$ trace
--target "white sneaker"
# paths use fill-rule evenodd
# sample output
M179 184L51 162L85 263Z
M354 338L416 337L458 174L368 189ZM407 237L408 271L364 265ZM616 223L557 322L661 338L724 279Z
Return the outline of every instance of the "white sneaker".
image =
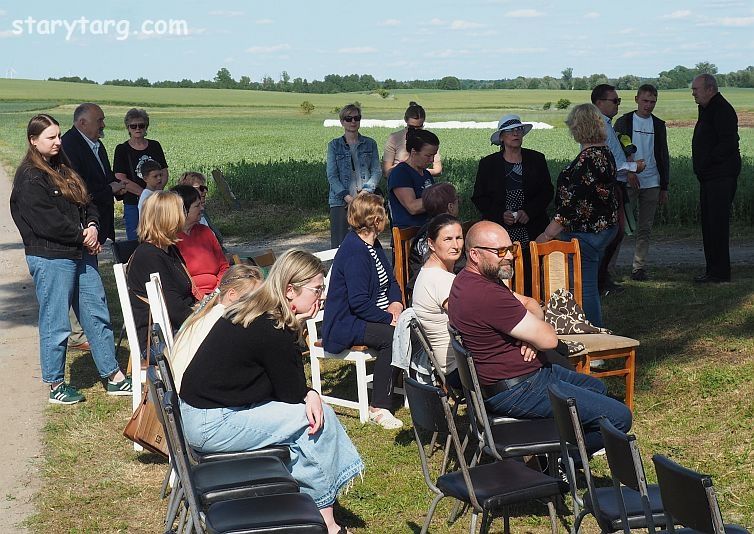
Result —
M369 422L380 426L385 429L397 429L402 428L403 422L397 418L387 409L379 409L376 411L369 411L369 415L368 418Z

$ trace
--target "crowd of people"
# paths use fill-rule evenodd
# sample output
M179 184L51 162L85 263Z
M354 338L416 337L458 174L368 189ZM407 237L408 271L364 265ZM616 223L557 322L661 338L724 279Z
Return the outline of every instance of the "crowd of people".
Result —
M123 120L130 138L116 147L112 168L102 142L105 115L98 105L86 102L75 109L72 128L61 137L59 123L48 114L35 115L27 125L27 153L17 170L10 202L12 215L20 232L39 301L40 360L51 403L74 404L85 399L65 378L66 351L75 318L79 321L108 395L131 395L131 381L118 366L106 297L96 261L106 239L114 240L114 200L122 200L126 237L140 241L127 265L127 283L143 359L153 361L152 344L148 343L150 316L145 286L151 273L159 271L170 321L178 331L169 358L179 393L186 440L200 452L243 451L281 443L291 447L290 471L321 511L330 532L342 532L331 511L336 497L365 466L335 414L306 383L302 357L304 322L324 308L322 334L325 351L336 353L363 344L376 353L369 421L386 429L402 428L393 391L401 373L393 362L393 340L406 300L379 237L387 227L420 228L412 245L409 278L414 313L425 329L442 373L451 385L460 386L447 325L457 328L472 355L489 411L521 418L551 417L546 386L556 383L578 401L590 453L602 448L597 423L603 415L624 432L631 427L631 411L607 394L603 382L575 371L554 353L559 341L537 301L508 289L516 249L524 256L525 294L531 288L528 242L577 239L581 252L584 311L589 322L601 327L600 293L616 289L609 270L634 207L639 211L632 279L648 280L647 259L652 222L658 205L668 199L669 159L665 123L653 114L658 94L654 87L642 84L635 97L637 109L612 123L621 101L614 87L604 84L593 88L591 102L573 106L565 122L580 150L552 184L545 154L521 146L533 127L514 114L503 115L489 141L500 149L480 160L471 199L483 219L465 231L458 217L460 197L449 182L434 183L442 172L439 137L424 128L426 110L412 101L405 113L406 128L390 135L380 160L376 141L359 133L362 110L355 103L343 107L339 114L344 133L326 146L332 248L338 248L326 287L323 263L310 253L292 249L277 259L265 279L259 268L227 264L221 237L204 214L207 186L204 175L188 171L167 191L168 165L160 143L146 138L149 116L144 110L130 109ZM729 281L728 218L740 167L736 113L719 92L713 76L699 75L691 87L700 112L692 143L694 170L701 183L702 226L707 267L697 283ZM378 187L385 177L387 190Z

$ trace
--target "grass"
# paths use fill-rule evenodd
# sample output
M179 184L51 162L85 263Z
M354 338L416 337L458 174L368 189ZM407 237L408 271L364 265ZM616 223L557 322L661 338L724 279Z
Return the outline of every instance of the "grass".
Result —
M750 476L754 453L754 409L750 400L754 394L754 342L750 335L754 321L754 266L734 268L733 283L712 287L700 287L690 284L690 269L656 268L652 282L626 282L627 292L605 300L605 321L619 333L640 339L634 425L650 480L655 480L650 458L653 453L665 454L687 466L713 475L725 520L754 527L754 477ZM37 498L38 514L28 522L34 532L158 532L165 504L156 497L166 464L153 454L137 454L120 434L129 416L130 402L105 396L88 353L73 356L70 375L87 396L87 402L73 407L50 407L45 432L44 489ZM354 411L335 409L368 466L363 477L340 501L336 514L356 532L397 532L418 531L431 498L422 480L416 447L409 427L393 432L360 425ZM515 532L549 532L545 506L532 506L516 510L512 524ZM356 392L352 368L328 360L323 375L325 386L347 394ZM432 532L461 532L468 527L468 515L452 527L445 524L451 502L443 503L437 513ZM110 265L100 266L111 304L117 302ZM593 468L602 484L610 484L604 459L596 459ZM596 522L587 518L584 532L597 532ZM118 305L112 305L114 325L120 325ZM397 414L408 424L411 418L404 408ZM503 526L497 521L493 532L500 532Z

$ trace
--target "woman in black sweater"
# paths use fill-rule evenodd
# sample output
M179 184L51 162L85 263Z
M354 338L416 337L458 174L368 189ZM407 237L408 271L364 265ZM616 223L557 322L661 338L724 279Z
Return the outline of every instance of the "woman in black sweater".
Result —
M197 294L180 253L175 245L179 232L183 231L185 216L183 201L176 193L165 191L157 191L150 196L144 204L138 226L138 234L141 242L132 255L127 268L127 283L142 356L146 357L149 318L150 314L145 285L150 280L151 273L159 273L169 317L173 329L177 330L190 315L197 300Z
M179 393L185 434L189 445L203 452L245 451L277 444L287 444L291 450L291 462L287 465L304 492L310 494L320 510L330 533L340 532L341 527L334 521L332 506L340 490L362 471L364 466L357 452L331 408L323 404L317 392L307 387L299 341L302 335L301 322L317 313L324 288L324 272L321 261L305 251L289 250L275 262L266 281L257 289L231 305L206 336L184 373Z

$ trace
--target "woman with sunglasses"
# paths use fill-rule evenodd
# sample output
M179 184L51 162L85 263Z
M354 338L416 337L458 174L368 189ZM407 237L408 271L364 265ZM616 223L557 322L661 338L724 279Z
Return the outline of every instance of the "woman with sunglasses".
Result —
M164 179L166 184L168 179L168 167L163 150L159 142L146 139L147 131L149 124L149 116L144 109L133 108L128 110L124 118L124 122L129 136L128 140L116 146L114 154L113 168L116 178L125 184L127 193L123 196L123 210L127 239L132 240L137 239L137 229L139 217L138 204L139 197L146 184L142 176L141 167L145 161L152 160L157 161L164 170Z
M506 229L512 241L520 243L525 267L524 278L525 294L531 294L531 262L528 243L542 232L549 222L546 210L552 200L554 191L545 156L540 152L522 147L524 137L532 128L532 124L522 123L519 115L507 114L499 120L497 129L490 138L491 144L500 146L500 150L481 159L478 166L472 201L485 219L498 223Z
M349 104L340 109L339 118L345 134L333 140L328 144L326 169L329 186L329 195L331 242L331 248L336 248L340 245L348 230L347 207L356 195L361 191L374 192L381 177L381 171L377 144L373 139L359 134L360 123L362 116L360 107L355 104Z

